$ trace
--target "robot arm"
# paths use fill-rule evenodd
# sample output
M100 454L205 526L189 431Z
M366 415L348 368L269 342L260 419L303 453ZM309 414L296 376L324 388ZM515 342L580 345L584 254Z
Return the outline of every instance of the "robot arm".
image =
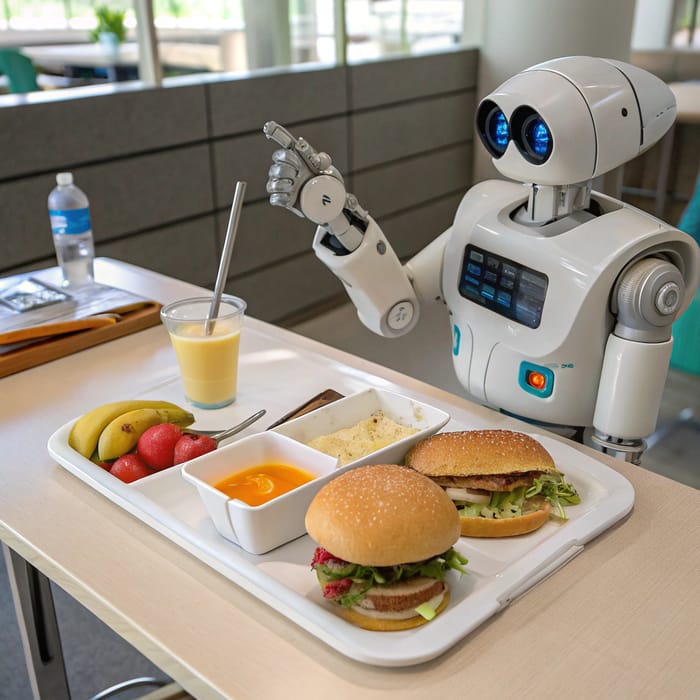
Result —
M684 279L678 268L666 260L649 256L634 263L623 274L614 291L614 309L617 313L617 324L606 345L603 365L593 421L595 432L591 439L600 450L639 464L644 447L643 438L653 433L664 389L672 347L671 329L680 309L685 291Z
M303 138L296 138L282 126L272 121L264 125L265 136L283 147L273 153L273 163L269 170L267 186L271 204L284 207L319 225L312 245L316 255L342 282L364 325L377 334L388 337L403 335L415 326L419 315L418 301L409 277L379 226L359 204L356 197L346 191L343 179L327 154L316 152Z

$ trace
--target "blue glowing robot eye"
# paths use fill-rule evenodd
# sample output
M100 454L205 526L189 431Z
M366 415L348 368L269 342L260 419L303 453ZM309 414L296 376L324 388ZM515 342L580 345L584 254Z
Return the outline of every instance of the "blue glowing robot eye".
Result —
M527 141L534 154L538 156L543 157L547 155L551 147L551 135L547 126L541 118L537 118L528 126L526 136Z
M508 123L504 113L500 110L497 111L491 115L488 124L490 141L496 150L500 153L505 152L510 137Z
M510 118L511 137L521 155L530 163L536 165L542 165L550 158L554 147L554 139L551 131L543 117L528 105L523 105L514 110Z
M511 128L507 117L497 104L489 100L485 100L479 105L476 115L476 122L477 132L484 146L491 156L497 159L504 155L511 140Z

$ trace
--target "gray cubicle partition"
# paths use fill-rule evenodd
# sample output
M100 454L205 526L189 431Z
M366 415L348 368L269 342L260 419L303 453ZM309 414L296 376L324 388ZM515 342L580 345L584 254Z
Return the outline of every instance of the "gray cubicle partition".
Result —
M245 76L213 74L168 80L163 87L143 89L137 82L98 87L89 94L71 89L28 96L0 96L0 275L55 264L45 201L58 171L73 170L76 182L90 197L97 255L119 258L204 286L212 286L236 179L249 183L227 290L248 299L250 315L280 324L309 314L343 296L341 285L310 252L313 225L267 203L265 185L273 145L261 134L264 122L273 118L332 155L351 189L380 222L401 257L411 256L450 225L462 194L471 184L473 123L478 49L461 49L432 55L400 58L344 67L269 70Z

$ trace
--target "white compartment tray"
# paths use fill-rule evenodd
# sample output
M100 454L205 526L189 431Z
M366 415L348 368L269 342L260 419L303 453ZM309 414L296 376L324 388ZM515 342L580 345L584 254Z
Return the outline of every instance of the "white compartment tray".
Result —
M469 575L448 574L452 601L446 610L429 624L413 630L387 633L364 631L340 619L323 597L309 565L316 544L306 535L264 555L249 554L217 533L194 487L183 479L177 467L133 483L125 485L68 447L67 440L72 421L53 433L48 444L49 452L63 467L153 528L344 655L361 662L381 666L410 666L439 656L515 598L578 554L585 544L626 515L633 508L634 492L629 482L607 466L569 446L542 435L533 434L550 451L558 466L577 487L583 503L566 509L570 519L563 525L550 522L537 532L519 538L500 540L478 540L461 538L455 547L469 559ZM469 424L463 403L457 399L455 407L440 403L454 415L444 430L459 430L485 426ZM454 419L455 411L462 414L463 421Z
M249 554L217 533L194 486L185 481L177 468L126 485L67 446L71 421L53 434L48 442L49 453L71 473L235 583L341 653L358 661L379 666L411 666L439 656L494 614L581 551L584 545L623 517L633 508L634 494L631 484L608 466L566 444L547 437L535 435L551 453L559 467L578 488L583 503L566 509L571 519L562 526L551 522L536 532L521 538L497 541L461 539L455 547L469 558L468 576L449 575L451 601L446 611L425 626L404 632L379 633L360 630L336 616L331 605L323 600L315 577L309 566L315 545L307 535L263 555ZM198 428L217 429L231 426L263 407L269 412L262 420L240 433L238 437L260 431L324 389L331 388L347 396L371 387L393 391L444 410L452 417L442 430L456 430L497 427L488 422L491 414L476 410L472 403L388 370L373 374L374 366L351 356L332 352L295 334L283 334L281 341L252 327L242 336L238 399L234 405L215 411L194 411ZM137 394L142 398L156 398L180 403L184 393L174 361Z

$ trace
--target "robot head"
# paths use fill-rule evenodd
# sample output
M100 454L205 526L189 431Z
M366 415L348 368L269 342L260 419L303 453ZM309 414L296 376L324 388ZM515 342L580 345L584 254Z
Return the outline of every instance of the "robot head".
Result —
M659 78L635 66L612 60L588 57L567 57L552 60L529 68L504 83L480 102L476 115L477 131L495 166L504 176L523 182L557 186L586 182L613 169L637 156L657 142L674 123L676 108L673 93Z

